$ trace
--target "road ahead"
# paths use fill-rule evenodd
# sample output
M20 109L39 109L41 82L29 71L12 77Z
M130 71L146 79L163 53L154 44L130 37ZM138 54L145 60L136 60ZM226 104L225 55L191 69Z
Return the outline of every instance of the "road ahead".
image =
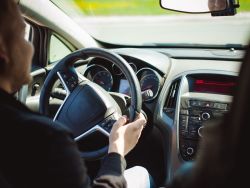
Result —
M113 43L130 44L137 44L139 45L147 43L181 43L226 44L230 43L239 44L246 44L250 36L250 13L242 13L235 16L221 17L212 17L209 15L161 16L135 16L121 17L117 16L105 17L91 17L75 18L76 22L89 33L96 38Z

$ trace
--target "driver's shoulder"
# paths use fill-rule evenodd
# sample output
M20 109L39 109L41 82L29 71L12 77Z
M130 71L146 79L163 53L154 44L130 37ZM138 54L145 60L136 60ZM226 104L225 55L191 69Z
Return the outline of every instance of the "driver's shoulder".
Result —
M70 130L65 126L61 123L53 120L45 116L38 114L34 113L30 113L28 116L24 116L21 121L22 127L28 129L33 132L37 132L39 134L46 134L49 138L49 136L60 135L65 134L70 136L71 138L72 136L72 134Z
M59 122L54 121L51 119L45 116L38 113L33 112L29 110L23 109L4 107L4 111L2 115L3 118L5 123L4 124L1 128L2 132L9 133L11 134L9 135L15 135L18 137L19 134L29 138L34 137L40 137L40 139L48 139L51 137L58 135L67 135L68 137L72 137L71 131L62 124Z

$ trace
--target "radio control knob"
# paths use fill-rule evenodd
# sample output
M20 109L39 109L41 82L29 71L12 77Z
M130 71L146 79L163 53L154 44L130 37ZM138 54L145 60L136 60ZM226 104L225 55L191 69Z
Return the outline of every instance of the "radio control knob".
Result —
M210 114L207 112L205 112L201 114L202 119L204 120L208 120L210 118Z
M194 153L194 149L192 147L188 147L186 151L189 156L190 156Z
M198 132L198 134L201 138L203 136L202 133L202 132L204 128L204 126L200 126L202 127L199 127Z

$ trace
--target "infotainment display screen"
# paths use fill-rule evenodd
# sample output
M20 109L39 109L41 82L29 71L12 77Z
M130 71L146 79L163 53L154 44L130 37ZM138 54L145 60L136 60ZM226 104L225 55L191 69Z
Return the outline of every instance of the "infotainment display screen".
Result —
M233 90L236 85L236 82L228 80L229 81L223 80L219 81L219 80L199 79L197 79L194 81L193 90L194 92L198 92L213 93L219 94L232 95Z
M187 76L188 81L189 85L189 91L192 92L209 93L227 95L233 95L233 92L235 89L237 78L236 76L227 75L211 74L192 74Z

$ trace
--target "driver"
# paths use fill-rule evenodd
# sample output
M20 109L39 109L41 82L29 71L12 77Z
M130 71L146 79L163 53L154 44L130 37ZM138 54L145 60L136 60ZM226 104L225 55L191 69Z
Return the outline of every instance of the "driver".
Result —
M16 4L13 0L1 0L0 5L0 116L1 120L0 143L1 152L0 159L0 178L6 187L23 187L27 188L50 187L70 188L83 187L126 187L126 181L123 175L126 164L124 156L135 147L141 134L143 127L146 123L144 116L140 113L136 121L126 124L127 118L122 116L113 126L109 139L109 145L108 154L104 159L97 176L91 183L87 175L87 170L79 154L78 149L70 132L64 128L60 124L29 110L26 106L15 99L14 94L20 89L22 85L30 83L32 79L30 75L31 64L34 50L32 44L24 39L25 31L25 24Z

